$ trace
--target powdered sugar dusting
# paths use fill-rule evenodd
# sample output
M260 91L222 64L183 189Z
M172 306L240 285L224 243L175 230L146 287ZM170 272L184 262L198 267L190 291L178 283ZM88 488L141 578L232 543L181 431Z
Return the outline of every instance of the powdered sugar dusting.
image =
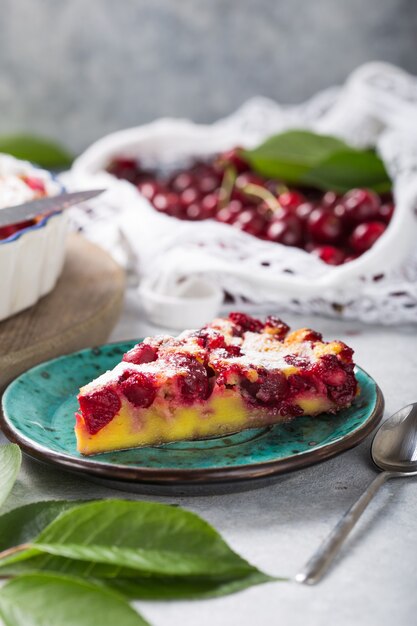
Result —
M316 362L318 358L311 343L309 342L286 344L272 337L266 333L260 333L246 332L243 337L240 347L242 352L241 356L233 357L222 356L224 351L218 350L215 359L221 361L224 365L229 362L241 366L245 369L251 367L262 367L266 369L279 369L284 371L289 369L289 364L285 357L290 355L299 357L311 363Z
M209 366L216 372L233 365L238 365L244 370L261 367L270 370L280 370L288 375L302 367L308 367L319 361L324 354L337 354L340 350L340 343L303 340L311 332L305 329L291 333L283 341L268 332L242 332L241 328L230 320L219 318L203 329L206 335L223 336L225 341L223 346L211 350L201 345L199 331L189 330L183 332L177 337L163 335L146 338L144 342L158 348L158 358L154 361L138 364L122 361L112 370L105 373L83 388L81 393L89 393L105 385L116 383L125 371L134 371L152 376L161 384L181 373L187 373L187 366L175 357L179 355L188 355ZM240 348L240 354L231 354L227 348L232 345Z
M159 360L151 362L138 364L123 361L115 366L114 370L109 370L91 382L84 386L81 390L82 393L90 393L104 386L117 382L122 375L127 371L134 371L154 376L162 382L172 377L182 370L186 371L185 368L174 366L164 360Z

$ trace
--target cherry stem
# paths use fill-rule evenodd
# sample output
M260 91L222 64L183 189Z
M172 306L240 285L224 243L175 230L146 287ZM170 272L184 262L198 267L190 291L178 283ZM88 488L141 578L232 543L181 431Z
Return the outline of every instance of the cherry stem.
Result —
M225 169L219 192L218 210L224 208L230 201L231 196L236 179L237 175L237 172L234 166L230 165Z
M264 201L270 209L274 212L282 208L276 197L269 190L262 186L251 183L249 183L242 186L241 189L245 194L253 196L258 197Z
M28 543L23 543L0 552L0 560L6 559L9 557L26 550L32 547L32 545Z

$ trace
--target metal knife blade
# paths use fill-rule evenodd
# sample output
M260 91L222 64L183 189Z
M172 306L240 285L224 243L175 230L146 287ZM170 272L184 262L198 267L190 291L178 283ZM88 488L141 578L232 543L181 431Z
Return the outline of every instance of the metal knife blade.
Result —
M35 200L22 204L0 209L0 227L11 225L33 218L39 215L48 214L55 212L64 210L72 205L92 199L102 193L105 189L89 190L77 192L58 194L60 195Z

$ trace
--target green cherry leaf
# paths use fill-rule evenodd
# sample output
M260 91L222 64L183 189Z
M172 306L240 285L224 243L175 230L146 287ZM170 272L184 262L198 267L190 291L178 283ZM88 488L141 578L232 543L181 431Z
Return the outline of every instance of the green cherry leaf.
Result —
M158 600L207 599L227 595L241 591L252 586L285 579L274 578L258 571L239 578L228 580L221 580L198 578L178 578L146 577L105 579L105 584L121 593L131 600Z
M276 178L292 184L299 183L303 176L322 161L336 152L348 148L344 142L334 137L316 134L306 130L292 130L271 137L255 149L244 151L243 155L249 162L255 171L266 177Z
M20 449L16 444L7 444L0 447L0 506L4 503L14 485L20 469L22 457Z
M141 575L187 577L194 576L227 579L243 577L257 570L232 550L211 526L196 515L183 509L155 503L114 500L107 500L79 505L61 514L48 526L23 550L13 556L6 554L0 555L0 575L11 571L10 567L34 567L34 562L21 563L36 558L35 567L50 567L56 571L62 568L75 574L98 578L117 577L131 577ZM51 555L43 559L42 554ZM51 556L60 557L55 561Z
M0 614L6 626L75 626L113 626L117 624L124 626L149 626L147 622L118 594L102 587L85 581L68 577L45 574L28 574L16 578L5 584L0 591Z
M380 193L390 190L392 186L383 162L376 153L370 150L357 150L341 140L331 136L321 135L309 131L293 130L271 137L255 149L243 151L243 155L248 161L256 172L267 178L275 178L289 184L314 187L324 190L333 190L342 193L356 187L370 188Z
M363 187L372 189L377 192L382 193L391 190L391 183L382 160L373 152L369 151L350 151L341 151L331 155L304 175L301 182L325 190L332 190L342 193L356 187Z
M211 598L238 592L251 586L279 580L261 572L235 554L210 526L192 513L164 505L119 501L91 502L63 501L36 502L16 509L0 517L0 549L5 551L0 561L0 576L4 578L24 574L46 572L52 574L62 574L85 578L114 590L130 599L161 600ZM136 550L140 550L139 568L127 567L126 563L132 564L132 553ZM60 547L56 538L62 539L65 533L65 545ZM53 544L36 544L49 539L55 540ZM72 532L73 526L81 525L76 533ZM90 557L96 559L98 554L99 562L89 561ZM115 524L116 538L112 531ZM122 552L116 550L124 545ZM108 520L108 509L112 513ZM223 561L229 563L225 569ZM137 538L132 542L132 535ZM173 569L173 558L176 564Z
M64 168L70 166L73 158L67 151L54 141L35 136L22 134L18 134L7 136L0 136L0 152L9 154L19 159L27 160L47 169Z
M52 501L44 501L31 503L14 509L0 516L0 552L17 545L27 543L35 539L46 526L47 526L63 512L68 510L82 503L81 501L69 501L65 500L59 501L54 500Z
M166 600L199 599L218 597L240 591L255 585L287 580L270 576L256 570L243 576L229 578L201 577L197 576L181 577L144 576L134 571L122 568L114 568L110 570L109 566L93 565L87 569L85 561L79 561L47 555L27 559L4 567L0 572L0 576L7 578L24 574L46 572L52 574L65 574L82 577L110 588L132 600Z

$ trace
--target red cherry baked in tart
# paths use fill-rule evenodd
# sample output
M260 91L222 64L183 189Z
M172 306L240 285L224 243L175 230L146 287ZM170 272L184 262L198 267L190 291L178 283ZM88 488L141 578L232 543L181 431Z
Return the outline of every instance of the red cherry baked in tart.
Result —
M75 430L78 450L86 455L121 449L217 436L252 428L288 421L302 415L317 415L324 412L334 413L350 405L359 389L354 373L353 351L340 341L324 342L320 334L310 329L302 329L291 332L288 326L279 319L271 316L262 322L245 314L236 312L218 319L199 330L187 330L177 337L159 336L148 338L125 354L121 363L81 389L78 397L80 409L76 416Z

